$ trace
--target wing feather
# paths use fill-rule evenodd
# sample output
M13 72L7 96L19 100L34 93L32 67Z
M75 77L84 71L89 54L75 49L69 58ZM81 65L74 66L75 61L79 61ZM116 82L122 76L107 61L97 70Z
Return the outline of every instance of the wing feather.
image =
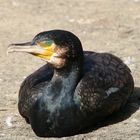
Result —
M98 114L101 114L108 115L113 112L117 110L126 103L127 100L133 91L134 87L134 84L133 79L131 75L130 69L124 64L122 60L121 60L115 56L107 53L97 53L85 52L85 53L84 74L76 89L75 95L78 95L80 102L79 100L81 110L88 112L102 111L103 112Z

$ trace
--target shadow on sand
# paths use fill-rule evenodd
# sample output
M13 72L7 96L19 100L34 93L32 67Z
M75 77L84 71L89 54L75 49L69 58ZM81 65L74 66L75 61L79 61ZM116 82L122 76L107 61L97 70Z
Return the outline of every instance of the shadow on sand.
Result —
M140 108L140 89L139 87L135 87L134 92L130 98L125 106L118 112L117 112L106 118L107 119L100 122L100 123L95 126L93 127L95 128L91 128L83 132L83 133L87 133L98 129L98 128L103 127L105 126L114 124L122 121L127 119L128 118Z

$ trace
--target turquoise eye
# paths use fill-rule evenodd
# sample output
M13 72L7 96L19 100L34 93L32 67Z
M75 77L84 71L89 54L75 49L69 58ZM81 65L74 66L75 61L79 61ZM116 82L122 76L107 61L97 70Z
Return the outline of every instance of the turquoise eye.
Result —
M38 43L39 45L45 48L50 47L51 47L51 45L55 42L52 40L44 40L46 41L42 41Z
M46 42L45 40L45 44L48 46L50 46L55 42L52 40L48 40Z

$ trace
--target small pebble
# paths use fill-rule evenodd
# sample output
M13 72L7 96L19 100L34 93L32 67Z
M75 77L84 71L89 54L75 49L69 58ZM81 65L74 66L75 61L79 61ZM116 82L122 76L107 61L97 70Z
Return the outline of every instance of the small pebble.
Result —
M10 127L12 127L12 123L11 120L12 122L12 117L8 116L6 119L6 121L5 121L7 126Z
M135 123L139 122L137 119L134 118L130 121L135 122L137 122Z
M0 136L5 136L5 134L3 133L1 133Z

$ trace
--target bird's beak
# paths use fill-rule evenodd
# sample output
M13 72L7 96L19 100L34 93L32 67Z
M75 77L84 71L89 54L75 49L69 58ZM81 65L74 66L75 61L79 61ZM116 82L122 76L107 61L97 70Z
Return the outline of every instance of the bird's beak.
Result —
M22 52L29 53L31 54L39 57L46 60L49 60L52 55L54 54L54 50L52 46L51 46L47 49L44 48L38 44L32 45L31 42L27 42L27 43L11 44L9 45L7 50L7 54L14 52Z
M12 44L9 45L7 51L7 53L18 52L34 53L43 53L43 51L44 51L42 47L40 47L37 45L31 45L31 43L29 42L26 43Z

